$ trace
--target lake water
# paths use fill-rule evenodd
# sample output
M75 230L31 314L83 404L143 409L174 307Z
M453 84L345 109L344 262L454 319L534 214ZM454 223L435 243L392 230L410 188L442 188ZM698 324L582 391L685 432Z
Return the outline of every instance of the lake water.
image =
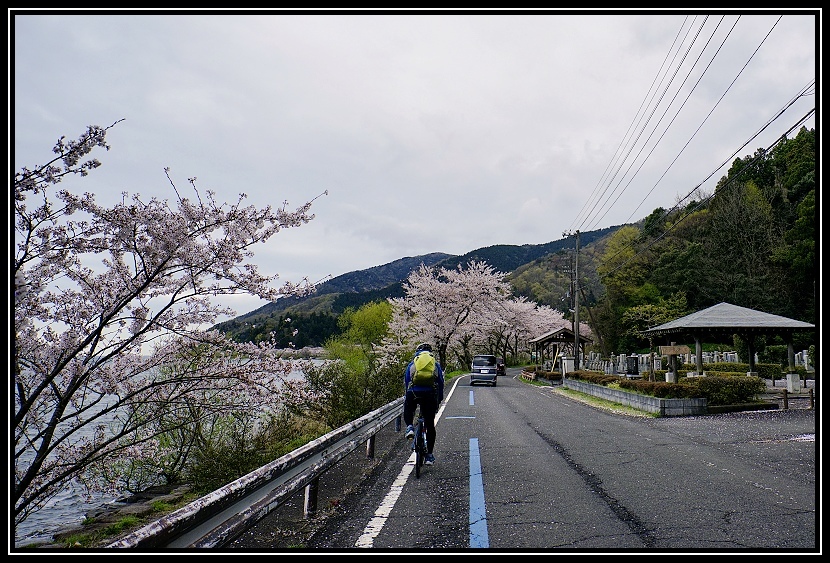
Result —
M75 484L56 496L43 508L30 516L15 529L15 547L21 547L29 544L51 542L55 533L68 528L79 526L83 521L86 514L100 507L117 501L118 497L99 495L90 500L86 497L85 489L79 484ZM302 377L302 372L294 371L288 378Z

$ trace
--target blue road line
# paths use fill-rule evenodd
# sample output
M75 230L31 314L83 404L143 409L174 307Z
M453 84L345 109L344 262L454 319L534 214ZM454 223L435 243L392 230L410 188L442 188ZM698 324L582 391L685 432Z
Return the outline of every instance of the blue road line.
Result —
M478 443L478 438L471 438L469 444L469 472L470 476L469 491L469 519L470 525L469 548L489 548L489 543L482 476Z
M474 401L474 395L473 390L470 390L469 393L469 405L471 405L471 406L475 404Z

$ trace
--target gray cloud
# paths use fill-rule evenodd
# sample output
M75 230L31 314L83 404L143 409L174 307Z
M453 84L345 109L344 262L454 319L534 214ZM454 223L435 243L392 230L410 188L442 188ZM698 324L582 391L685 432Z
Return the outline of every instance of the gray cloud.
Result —
M299 15L276 12L268 15L95 14L91 13L13 15L13 137L15 169L46 161L58 136L76 137L90 124L107 125L125 117L108 135L112 150L99 156L104 166L68 187L95 193L102 202L124 191L172 198L163 170L168 165L179 185L196 175L200 189L213 189L229 202L244 191L252 204L297 206L328 189L312 208L317 216L311 224L279 234L255 254L260 267L288 281L340 274L435 251L460 254L491 244L537 244L559 239L566 229L590 230L640 219L659 206L668 207L714 171L816 77L816 15L774 12L758 11L710 16L667 90L653 86L676 38L687 46L705 17L674 13L487 15ZM804 96L737 156L770 144L815 105L815 96ZM637 137L635 122L641 107L651 107L653 124ZM614 158L628 138L629 162ZM728 165L702 186L711 192ZM704 73L708 60L725 38L719 54Z

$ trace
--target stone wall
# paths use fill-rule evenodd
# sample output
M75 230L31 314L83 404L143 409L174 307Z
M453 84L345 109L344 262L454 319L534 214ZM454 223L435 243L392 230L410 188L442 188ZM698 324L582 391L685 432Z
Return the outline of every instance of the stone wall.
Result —
M662 417L703 415L708 413L707 402L706 398L684 398L670 399L638 394L622 390L566 378L562 381L564 387L610 401L648 412L657 414Z

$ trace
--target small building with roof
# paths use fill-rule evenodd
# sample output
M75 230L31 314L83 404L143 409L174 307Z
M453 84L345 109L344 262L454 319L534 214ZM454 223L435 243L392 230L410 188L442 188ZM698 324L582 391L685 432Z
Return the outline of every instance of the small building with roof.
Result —
M546 333L528 341L534 352L537 364L542 366L547 358L552 362L552 370L555 365L557 357L563 357L569 354L575 357L574 350L576 343L576 337L573 330L563 327ZM585 358L585 346L592 343L593 340L580 334L579 341L580 356Z
M723 302L707 308L643 331L645 336L664 337L668 339L672 337L689 336L695 339L697 374L703 374L702 343L707 337L718 340L737 334L747 342L749 355L749 372L755 372L755 361L754 336L765 335L781 336L788 345L788 359L790 370L794 370L793 333L798 332L806 332L814 330L816 325Z

